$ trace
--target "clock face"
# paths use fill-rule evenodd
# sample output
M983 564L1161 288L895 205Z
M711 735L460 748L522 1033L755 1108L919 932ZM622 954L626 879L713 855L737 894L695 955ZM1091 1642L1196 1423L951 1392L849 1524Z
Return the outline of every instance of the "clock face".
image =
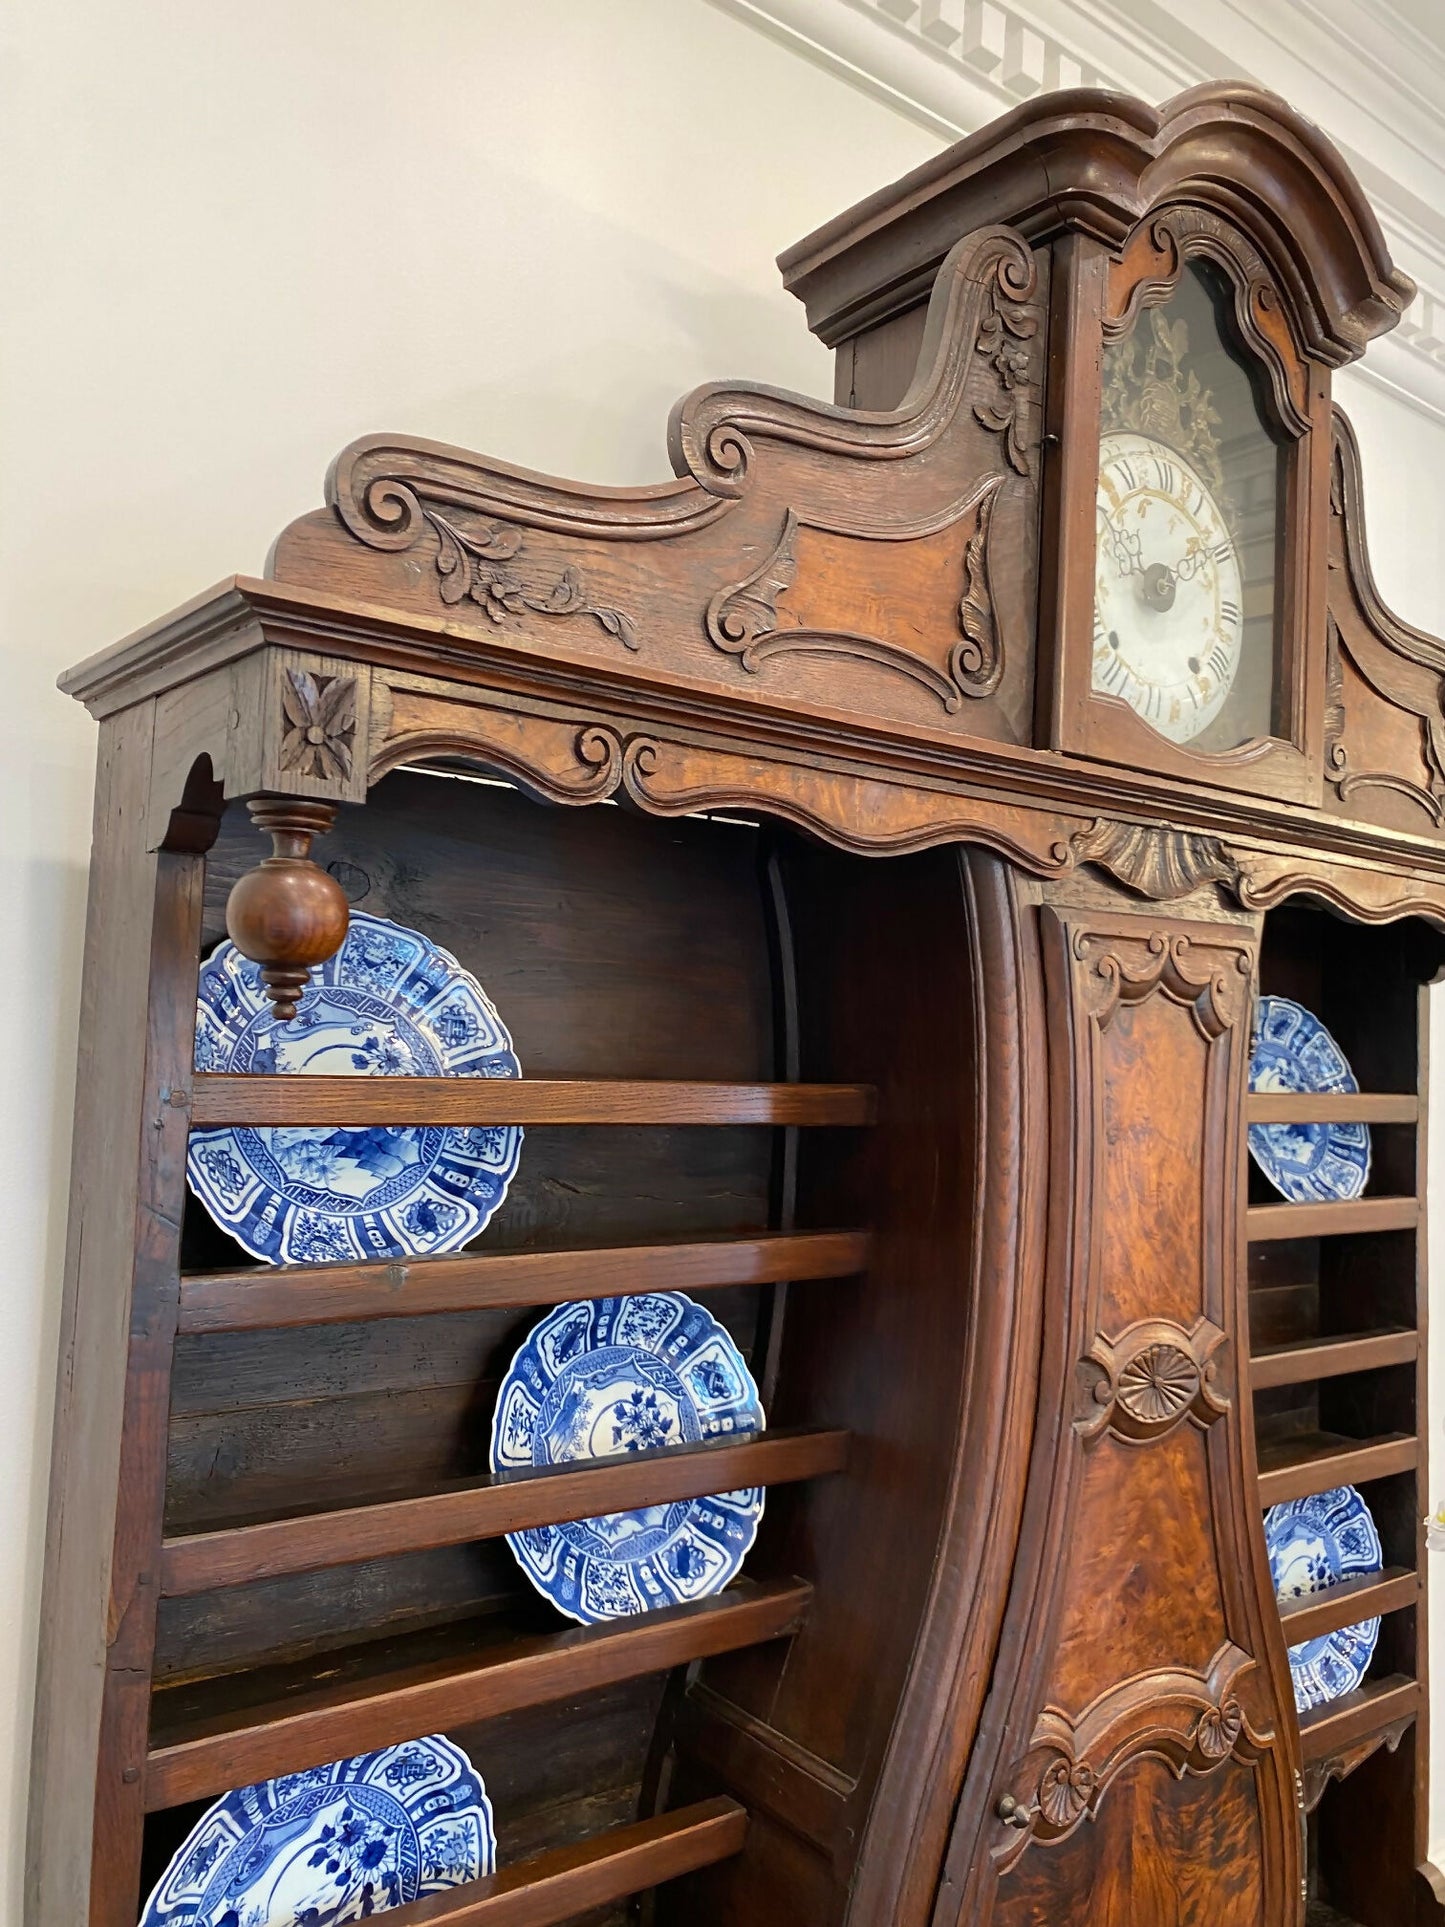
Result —
M1179 744L1193 740L1215 720L1232 689L1240 663L1244 631L1241 567L1238 551L1218 502L1190 463L1165 443L1145 434L1125 432L1102 437L1096 514L1097 546L1092 682L1096 691L1121 699L1162 736Z

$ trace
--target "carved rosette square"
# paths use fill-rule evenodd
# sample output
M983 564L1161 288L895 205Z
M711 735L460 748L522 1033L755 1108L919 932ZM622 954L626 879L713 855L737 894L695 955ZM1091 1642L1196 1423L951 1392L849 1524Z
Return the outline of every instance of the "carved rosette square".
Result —
M278 761L283 772L347 783L352 778L357 717L356 683L353 677L319 675L294 667L286 669L281 686L283 728Z

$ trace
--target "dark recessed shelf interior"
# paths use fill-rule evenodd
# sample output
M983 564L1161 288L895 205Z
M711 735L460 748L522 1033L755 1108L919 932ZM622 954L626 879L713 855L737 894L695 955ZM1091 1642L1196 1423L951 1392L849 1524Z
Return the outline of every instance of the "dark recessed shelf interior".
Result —
M1284 1640L1291 1646L1378 1615L1381 1627L1374 1655L1358 1689L1300 1716L1309 1840L1310 1927L1387 1927L1414 1914L1416 1717L1424 1688L1421 1515L1427 1502L1420 1432L1422 1418L1423 1166L1418 1091L1420 984L1433 974L1430 941L1411 925L1366 931L1310 907L1288 906L1266 916L1261 989L1295 998L1323 1019L1351 1062L1364 1095L1342 1109L1370 1126L1372 1159L1364 1195L1354 1204L1285 1205L1250 1160L1247 1217L1251 1380L1262 1503L1268 1505L1348 1482L1359 1487L1380 1532L1384 1571L1293 1602L1281 1611ZM1250 1112L1306 1122L1307 1102L1251 1100Z

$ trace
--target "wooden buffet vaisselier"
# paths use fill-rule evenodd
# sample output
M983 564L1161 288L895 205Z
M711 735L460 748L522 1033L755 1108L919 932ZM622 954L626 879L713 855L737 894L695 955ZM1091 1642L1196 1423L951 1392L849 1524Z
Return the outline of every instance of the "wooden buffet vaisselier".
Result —
M670 421L671 482L589 488L396 435L362 438L335 461L325 504L281 535L264 579L234 578L63 678L101 723L73 1188L33 1783L30 1927L134 1927L143 1894L207 1801L229 1788L439 1730L472 1753L496 1805L499 1872L393 1913L398 1927L635 1920L692 1927L1287 1927L1315 1906L1370 1927L1445 1920L1425 1858L1424 985L1438 970L1445 917L1445 645L1386 611L1366 561L1356 449L1329 386L1412 297L1342 157L1278 98L1214 84L1155 108L1094 90L1036 99L838 218L781 257L785 280L837 357L837 405L728 381L693 392ZM186 1192L193 1126L523 1123L522 1164L505 1207L471 1249L441 1258L272 1268L243 1262ZM496 1380L542 1306L671 1287L703 1296L749 1356L770 1418L766 1436L508 1481L485 1474ZM515 1038L523 1080L198 1075L192 1060L198 961L221 934L229 921L284 1014L358 906L423 930L480 975ZM506 1531L749 1485L772 1488L743 1578L702 1603L576 1629L536 1601L505 1546ZM1384 1543L1384 1573L1279 1611L1265 1555L1262 1507L1350 1482L1364 1489ZM1247 1124L1367 1121L1374 1166L1354 1202L1280 1203L1245 1157ZM1260 988L1306 1002L1351 1058L1360 1096L1248 1096L1253 1003ZM1378 1614L1382 1636L1359 1689L1297 1717L1285 1647Z

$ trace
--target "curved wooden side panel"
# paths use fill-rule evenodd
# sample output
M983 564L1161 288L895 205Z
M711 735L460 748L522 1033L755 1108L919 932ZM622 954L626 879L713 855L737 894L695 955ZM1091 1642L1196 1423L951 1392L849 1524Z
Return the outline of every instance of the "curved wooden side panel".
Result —
M682 1705L671 1805L707 1788L730 1787L754 1816L744 1854L658 1900L658 1920L702 1927L716 1923L922 1926L930 1912L961 1770L973 1738L1015 1550L1034 1415L1043 1253L1043 1193L1026 1152L1025 1116L1044 1105L1040 975L1008 866L984 853L939 850L877 866L799 847L786 865L796 936L805 1068L866 1066L879 1085L880 1125L850 1147L803 1141L799 1177L799 1216L823 1220L866 1197L873 1225L869 1274L850 1292L790 1285L775 1419L846 1414L857 1447L845 1477L772 1497L759 1551L777 1570L817 1575L812 1611L789 1650L711 1662Z
M1386 607L1374 579L1366 542L1359 450L1347 417L1336 408L1329 527L1328 642L1326 664L1325 802L1330 811L1391 829L1426 835L1445 834L1445 642L1403 621Z
M328 507L293 524L275 545L273 576L397 610L447 616L450 633L537 654L690 677L778 702L794 699L1015 743L1028 740L1037 577L1039 448L1047 261L1010 230L994 226L961 240L938 276L916 379L900 409L869 414L742 383L712 383L687 398L673 415L669 446L680 480L644 490L589 488L508 467L445 445L373 435L345 450L328 477Z
M1296 1917L1302 1868L1288 1677L1253 1511L1252 1443L1242 1371L1242 1295L1235 1230L1256 926L1124 913L1104 894L1075 888L1068 902L1040 907L1050 1063L1050 1226L1041 1407L1062 1414L1036 1441L1021 1547L992 1691L964 1786L934 1921L937 1927L1088 1919L1093 1927L1180 1927L1203 1918L1237 1927L1276 1927Z
M999 1633L1018 1536L1034 1421L1042 1306L1045 1188L1028 1149L1042 1129L1047 1106L1044 1024L1033 918L1022 912L1008 867L978 851L960 855L971 925L970 974L981 1042L978 1087L973 1097L979 1153L974 1179L967 1377L932 1588L860 1853L847 1920L858 1927L886 1921L900 1927L929 1920L958 1786L973 1744Z

